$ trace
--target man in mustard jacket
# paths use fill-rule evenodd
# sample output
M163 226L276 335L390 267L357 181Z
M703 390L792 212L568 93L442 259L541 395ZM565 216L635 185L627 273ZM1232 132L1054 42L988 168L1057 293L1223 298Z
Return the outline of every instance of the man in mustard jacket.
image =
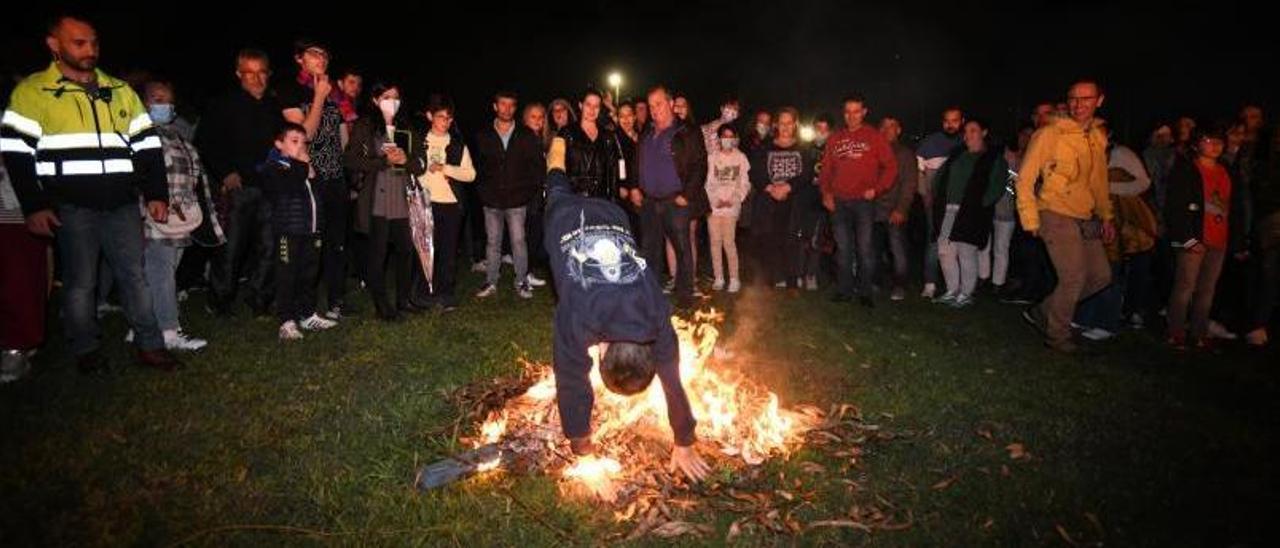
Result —
M1057 287L1044 301L1024 312L1024 318L1043 333L1049 348L1066 353L1075 352L1070 323L1077 303L1103 289L1111 282L1110 269L1104 246L1115 238L1107 169L1107 138L1095 113L1105 99L1097 82L1082 80L1072 85L1068 94L1069 116L1057 118L1034 134L1021 164L1016 187L1018 212L1024 229L1044 240L1058 277Z

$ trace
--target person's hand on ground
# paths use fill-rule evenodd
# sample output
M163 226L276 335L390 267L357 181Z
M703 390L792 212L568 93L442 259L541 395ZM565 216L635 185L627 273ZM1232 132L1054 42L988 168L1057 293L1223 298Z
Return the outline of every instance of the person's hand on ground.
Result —
M695 482L702 482L710 473L710 468L707 464L696 452L693 446L677 446L673 447L672 455L669 466L671 470L678 470L691 480Z

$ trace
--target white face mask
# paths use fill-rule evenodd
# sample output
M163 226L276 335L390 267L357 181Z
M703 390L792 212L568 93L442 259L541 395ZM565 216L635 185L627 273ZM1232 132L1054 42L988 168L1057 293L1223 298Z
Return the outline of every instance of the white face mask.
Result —
M391 118L395 116L400 108L401 101L397 99L379 99L378 104L379 108L385 117Z
M738 143L738 138L720 138L719 141L722 150L727 151L731 151L737 147Z
M756 126L756 130L758 134L762 139L768 136L770 129L770 124L758 123Z
M724 122L731 122L737 119L739 113L737 109L730 107L722 107L721 112L721 120Z

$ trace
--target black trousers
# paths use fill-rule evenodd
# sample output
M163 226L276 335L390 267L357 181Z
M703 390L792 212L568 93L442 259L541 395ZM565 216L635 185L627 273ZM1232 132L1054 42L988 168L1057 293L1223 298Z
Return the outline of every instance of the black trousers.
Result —
M302 320L312 315L315 311L318 272L322 241L318 234L309 235L282 235L277 238L276 255L277 283L277 318L282 322Z
M402 307L407 303L410 295L411 267L417 259L416 251L412 243L408 219L389 219L378 217L372 217L370 223L368 262L366 266L366 284L376 304L381 310L394 302L395 306ZM392 271L396 286L396 301L387 301L386 274L388 267Z
M431 203L434 224L433 237L434 253L432 283L429 289L419 262L415 257L413 265L415 304L426 306L437 304L448 307L457 306L456 287L460 237L463 230L464 220L463 206L458 203Z
M351 205L345 178L319 181L324 221L322 237L323 243L323 273L327 294L327 307L332 308L344 302L347 269L347 249L349 226L349 212Z
M212 260L210 280L214 304L229 305L235 298L241 270L247 273L251 301L255 299L257 306L264 307L271 302L272 288L272 273L275 263L276 242L271 224L271 209L260 188L245 187L233 192L229 200L231 205L225 230L226 243Z

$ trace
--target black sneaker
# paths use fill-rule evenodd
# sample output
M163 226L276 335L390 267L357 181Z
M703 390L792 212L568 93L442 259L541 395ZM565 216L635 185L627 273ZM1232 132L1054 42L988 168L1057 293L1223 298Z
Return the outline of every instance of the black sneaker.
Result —
M105 373L109 371L109 362L100 350L94 350L89 353L77 357L77 368L80 373L88 375L91 374Z
M1024 309L1021 316L1026 323L1034 329L1043 337L1046 333L1045 319L1038 306L1032 306Z

